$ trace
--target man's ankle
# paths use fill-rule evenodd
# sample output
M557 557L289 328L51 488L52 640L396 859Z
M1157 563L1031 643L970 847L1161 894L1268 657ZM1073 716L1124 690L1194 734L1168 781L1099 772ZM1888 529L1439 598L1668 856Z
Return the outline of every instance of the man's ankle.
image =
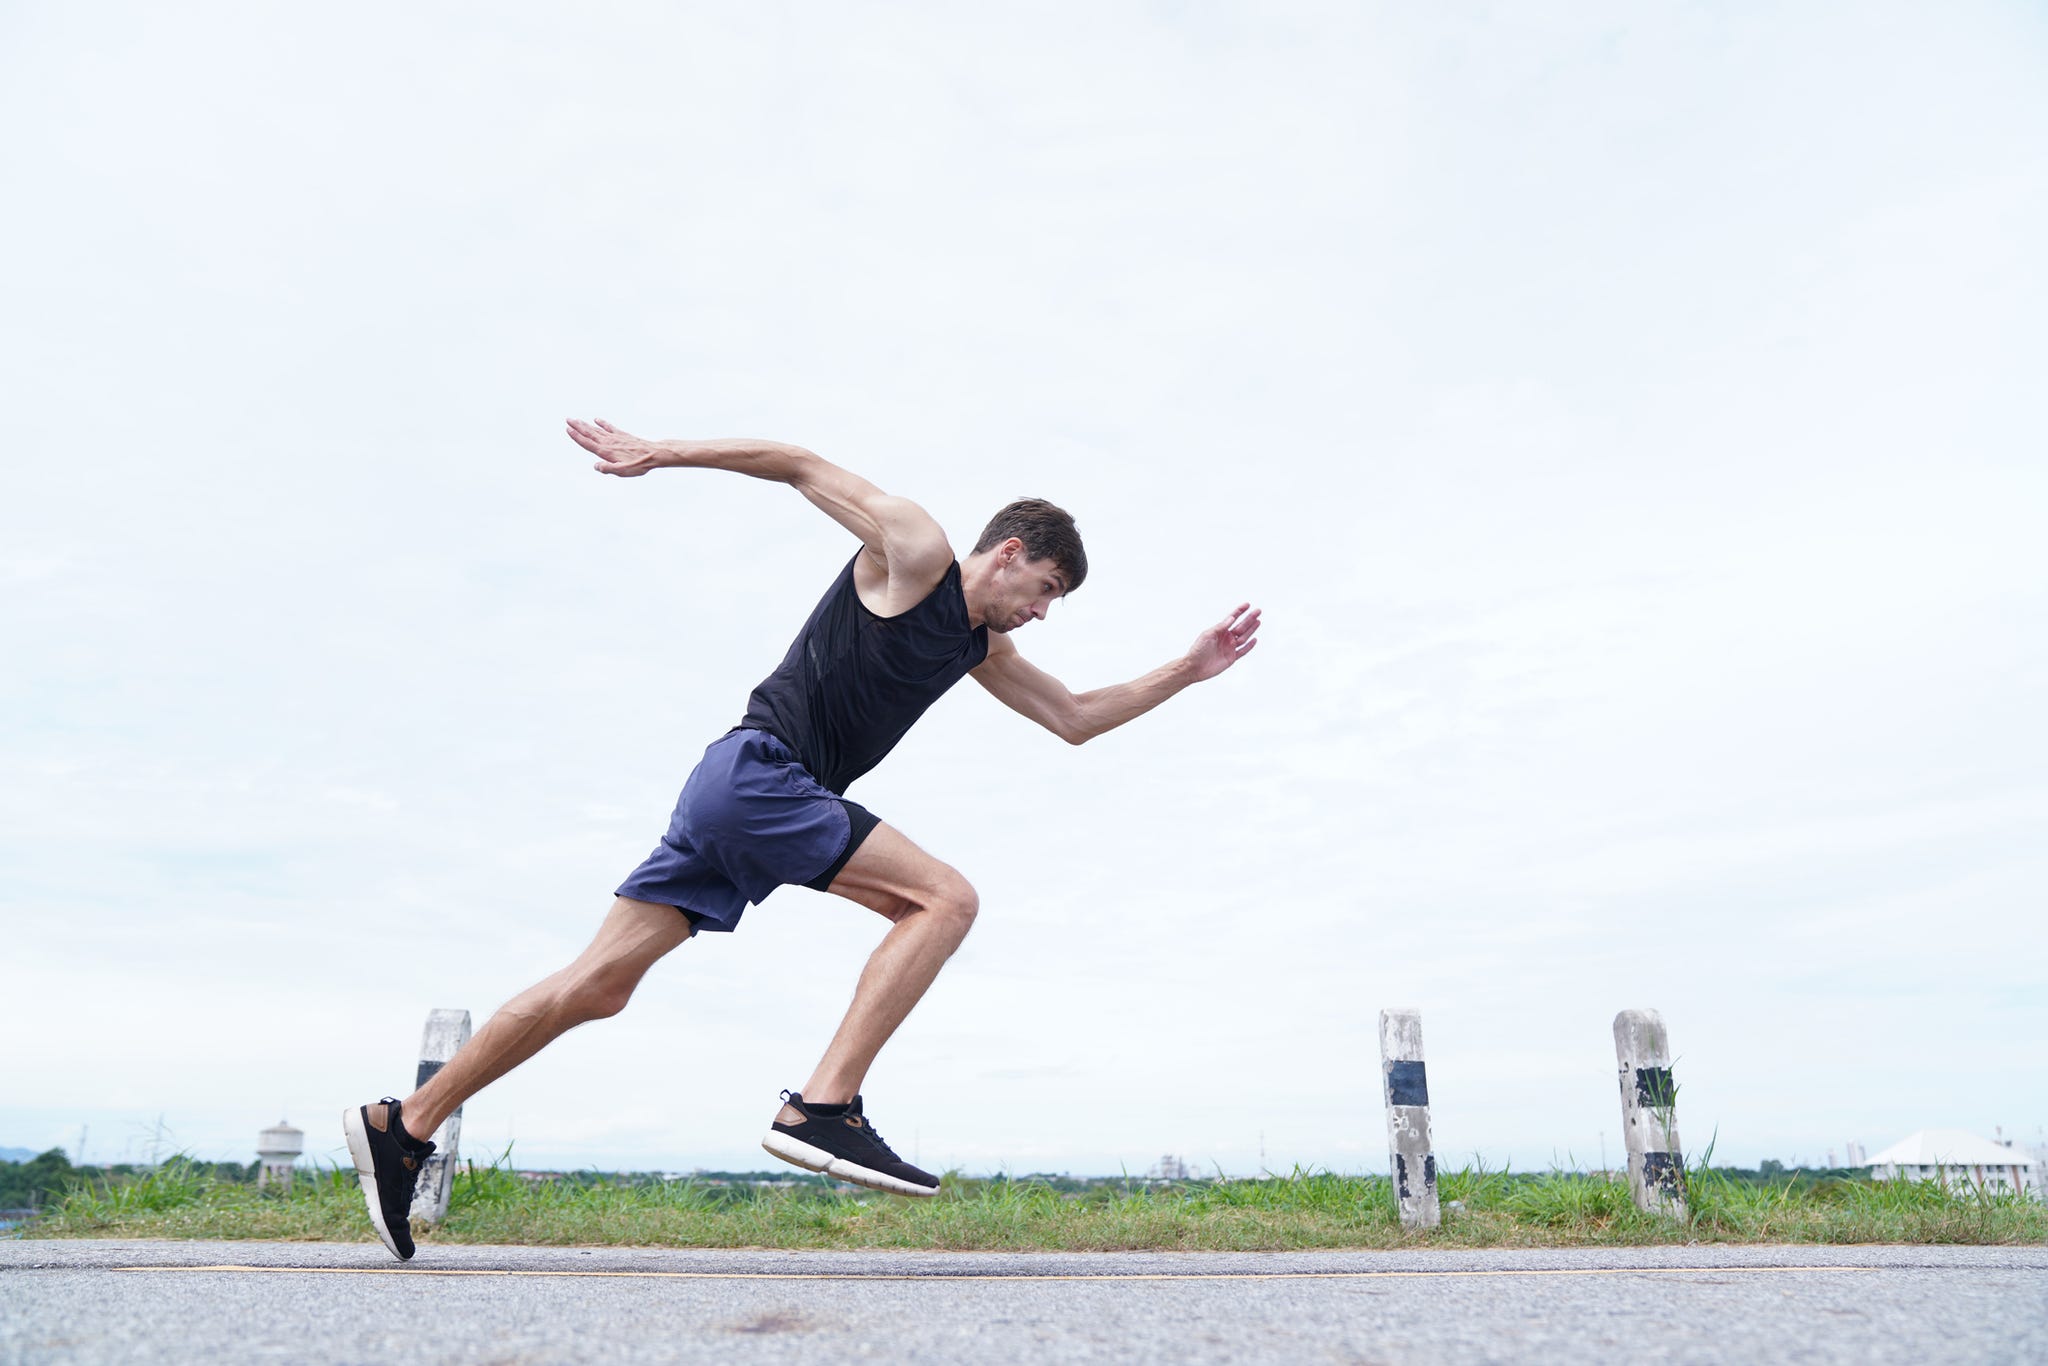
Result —
M846 1112L857 1098L858 1087L835 1087L827 1085L817 1085L814 1080L815 1090L809 1087L799 1092L784 1092L804 1108L798 1109L797 1104L785 1102L773 1122L792 1125L802 1123L813 1116L809 1112L816 1112L825 1117L837 1116Z
M388 1105L380 1102L369 1107L371 1126L380 1130L393 1133L407 1147L421 1147L425 1141L415 1136L412 1125L406 1122L403 1102Z
M837 1103L815 1100L806 1092L791 1093L792 1099L785 1102L776 1115L775 1123L794 1125L802 1123L814 1117L832 1117L845 1113L851 1101Z

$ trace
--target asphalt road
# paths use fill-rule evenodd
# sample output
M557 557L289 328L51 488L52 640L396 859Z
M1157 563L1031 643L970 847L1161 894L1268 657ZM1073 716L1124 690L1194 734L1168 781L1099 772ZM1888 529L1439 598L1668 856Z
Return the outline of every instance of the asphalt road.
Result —
M1632 1362L2048 1362L2048 1248L1700 1247L1615 1250L1266 1254L1060 1254L812 1253L428 1246L414 1263L398 1264L374 1244L0 1241L0 1363L267 1362L345 1363L770 1362L859 1359L949 1362L1582 1362L1593 1356Z

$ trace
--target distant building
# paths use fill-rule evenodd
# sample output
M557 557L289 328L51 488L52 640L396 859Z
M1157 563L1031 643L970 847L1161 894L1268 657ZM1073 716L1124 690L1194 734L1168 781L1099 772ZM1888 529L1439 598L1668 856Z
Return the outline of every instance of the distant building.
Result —
M1870 1157L1871 1177L1878 1180L1939 1180L1958 1185L1970 1185L1994 1191L2038 1192L2034 1174L2036 1159L2025 1151L1993 1142L1958 1129L1931 1129L1918 1131Z
M1851 1168L1869 1166L1869 1161L1866 1151L1860 1141L1850 1140L1846 1146L1846 1166Z
M278 1124L262 1131L259 1136L258 1153L261 1165L258 1181L259 1188L275 1184L286 1190L290 1188L295 1162L303 1150L303 1131L280 1119Z

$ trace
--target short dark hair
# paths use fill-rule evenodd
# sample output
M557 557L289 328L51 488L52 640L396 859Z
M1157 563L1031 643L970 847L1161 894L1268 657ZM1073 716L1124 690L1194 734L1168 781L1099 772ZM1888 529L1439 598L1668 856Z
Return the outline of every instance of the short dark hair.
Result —
M987 552L1013 536L1021 541L1029 560L1051 559L1066 581L1067 594L1080 587L1087 574L1087 558L1073 518L1062 508L1041 499L1023 499L1008 504L991 519L975 544L973 554Z

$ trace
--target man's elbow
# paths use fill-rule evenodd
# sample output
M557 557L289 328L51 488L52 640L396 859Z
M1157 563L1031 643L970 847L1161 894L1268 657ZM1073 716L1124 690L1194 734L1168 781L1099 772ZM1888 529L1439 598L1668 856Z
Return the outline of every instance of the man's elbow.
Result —
M1060 738L1070 745L1080 746L1101 732L1091 724L1084 708L1077 705L1061 718L1061 723L1054 729Z

